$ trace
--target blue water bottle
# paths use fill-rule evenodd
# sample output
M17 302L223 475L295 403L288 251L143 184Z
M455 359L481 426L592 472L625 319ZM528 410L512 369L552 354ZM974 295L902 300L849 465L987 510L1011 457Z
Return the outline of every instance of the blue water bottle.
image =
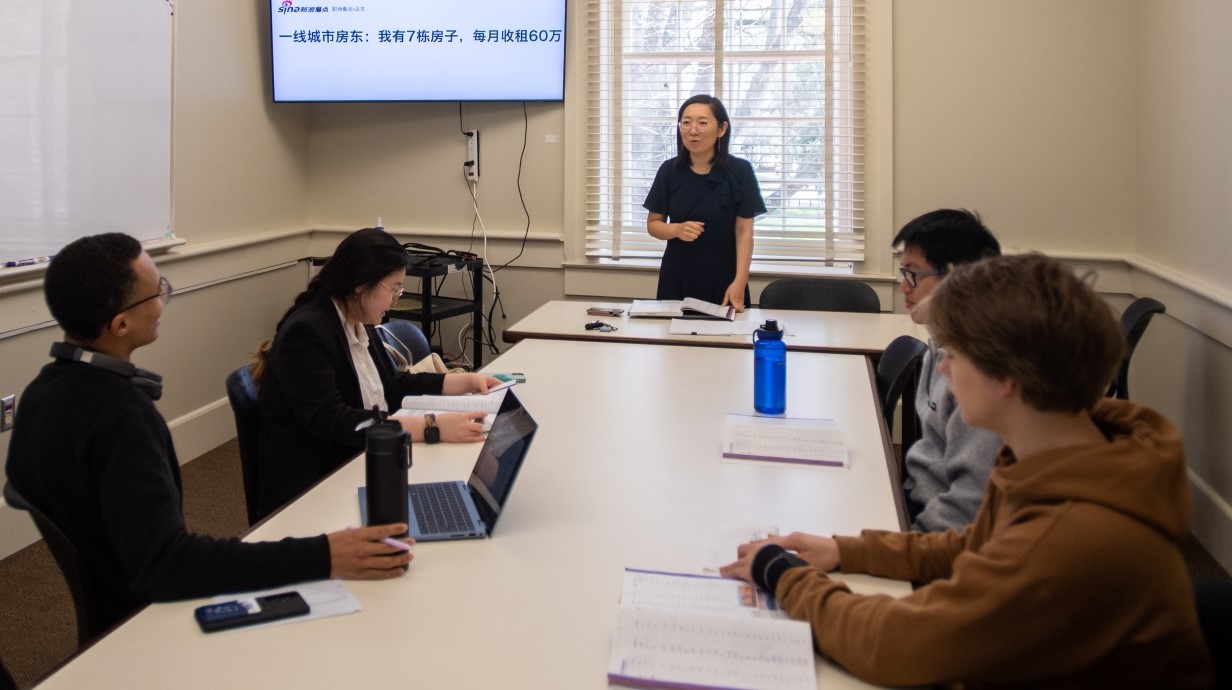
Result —
M754 332L754 407L757 412L768 415L776 415L785 413L786 393L786 346L782 339L783 333L775 319L768 319L761 327Z

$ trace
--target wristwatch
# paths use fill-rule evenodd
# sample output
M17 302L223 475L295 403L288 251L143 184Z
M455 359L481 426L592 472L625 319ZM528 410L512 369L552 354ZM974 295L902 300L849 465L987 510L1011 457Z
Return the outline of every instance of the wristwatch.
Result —
M424 441L428 444L435 444L440 442L441 438L440 428L437 426L436 415L431 413L425 414L426 425L424 431Z

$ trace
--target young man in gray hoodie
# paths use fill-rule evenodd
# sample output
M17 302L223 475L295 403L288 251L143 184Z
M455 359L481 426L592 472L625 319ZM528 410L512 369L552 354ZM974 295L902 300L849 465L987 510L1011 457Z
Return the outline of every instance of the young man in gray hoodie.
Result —
M924 358L915 402L922 437L906 450L906 475L903 488L913 529L926 532L961 529L972 522L982 502L985 485L1001 446L1001 439L994 433L968 426L962 420L946 376L937 369L941 359L936 345L932 340ZM903 247L900 259L900 287L913 320L919 321L916 309L944 279L951 267L1000 254L1000 244L975 213L965 210L940 209L920 216L907 223L894 238L893 247Z

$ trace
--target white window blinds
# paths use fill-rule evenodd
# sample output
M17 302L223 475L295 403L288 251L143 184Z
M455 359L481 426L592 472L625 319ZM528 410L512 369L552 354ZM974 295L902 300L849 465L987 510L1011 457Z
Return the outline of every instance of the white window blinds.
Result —
M595 259L660 257L665 244L646 233L643 202L660 163L676 154L675 133L677 109L688 96L711 93L724 101L732 121L731 153L752 162L769 213L756 218L754 260L839 263L864 260L863 122L865 83L864 0L586 0L587 104L586 256Z

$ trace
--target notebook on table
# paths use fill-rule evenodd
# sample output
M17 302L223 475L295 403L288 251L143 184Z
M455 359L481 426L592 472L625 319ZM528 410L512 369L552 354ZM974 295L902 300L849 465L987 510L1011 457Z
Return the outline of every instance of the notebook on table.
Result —
M419 541L483 538L491 535L507 501L538 427L535 421L511 389L506 394L467 481L416 483L408 485L408 513L409 535ZM367 524L366 487L359 487L359 500L362 519Z

